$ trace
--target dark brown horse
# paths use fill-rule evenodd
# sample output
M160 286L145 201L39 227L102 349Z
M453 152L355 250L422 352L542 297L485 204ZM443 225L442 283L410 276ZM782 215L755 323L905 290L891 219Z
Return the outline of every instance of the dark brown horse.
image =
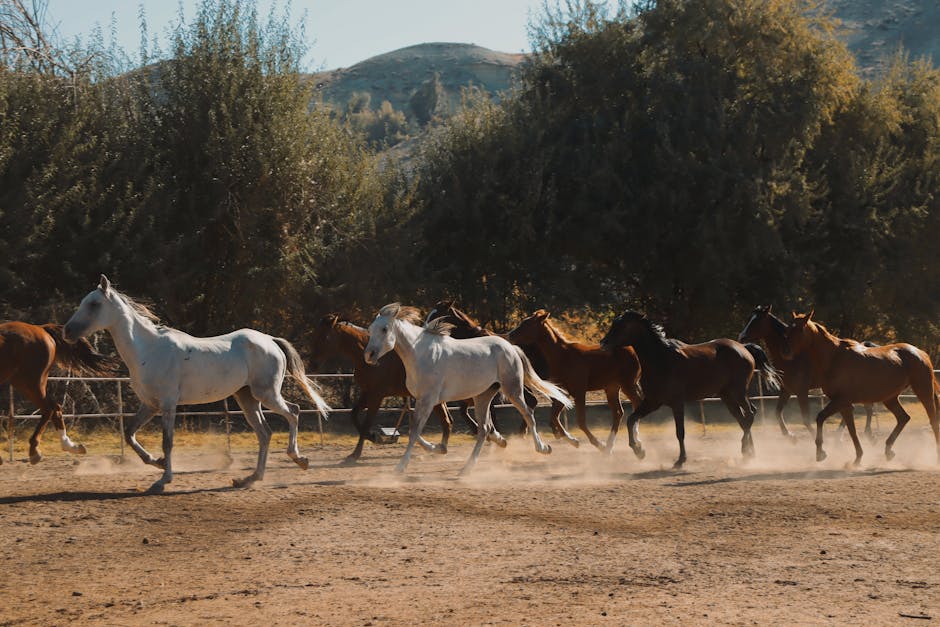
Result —
M910 418L900 403L899 396L909 385L925 409L934 434L938 452L940 457L940 417L938 411L937 385L930 358L925 352L910 344L898 343L875 347L868 347L856 341L833 336L823 325L812 321L813 311L807 314L793 314L782 356L792 359L808 355L814 376L829 400L825 407L816 415L816 456L818 462L827 458L823 446L823 425L826 418L841 412L856 450L855 466L860 463L863 453L856 431L852 404L882 402L895 416L898 422L886 441L885 454L888 460L894 457L893 444Z
M549 320L549 312L539 309L531 316L525 319L508 334L509 341L520 345L531 344L536 346L548 363L549 380L565 388L574 400L579 427L595 447L610 453L624 413L619 396L621 389L629 399L634 410L639 406L641 399L639 386L640 376L640 364L635 351L630 347L615 347L608 350L599 345L569 341ZM612 416L611 428L606 444L602 444L590 431L586 423L586 392L604 390ZM558 418L563 408L562 403L552 400L552 425L560 425Z
M426 325L433 320L440 319L453 326L450 332L451 337L458 339L467 339L486 336L499 335L486 329L463 311L455 307L454 302L450 300L440 300L433 306L425 320ZM520 345L538 375L544 379L548 378L548 367L542 354L532 345ZM477 423L471 416L468 409L472 404L472 399L460 401L458 405L461 415L469 427L472 433L477 434ZM553 421L553 427L556 438L564 437L577 446L577 439L570 435L558 421ZM526 404L530 409L534 409L539 401L529 390L524 390L524 397ZM500 430L496 422L495 412L491 411L491 415L496 431ZM520 427L520 432L525 433L527 424L523 421ZM500 396L496 395L493 401L494 405Z
M29 459L32 464L38 463L42 458L39 446L41 437L48 423L52 420L58 432L63 450L84 455L86 450L82 444L74 442L68 437L60 405L47 395L47 379L53 365L72 370L77 374L93 376L112 376L117 370L117 362L96 352L89 342L83 339L71 345L62 339L62 326L55 324L37 325L16 321L0 324L0 384L7 381L40 409L41 417L35 430L30 438Z
M783 415L783 411L791 395L795 395L798 401L804 425L811 434L815 435L815 430L810 416L809 405L809 390L821 387L820 383L814 378L808 355L804 354L790 360L782 356L786 340L787 324L772 314L770 305L758 305L755 309L738 338L739 342L764 342L772 364L781 375L781 385L776 407L776 415L781 432L786 436L795 439L795 435L790 432ZM873 404L866 404L866 421L865 434L870 440L874 439L871 426L873 413ZM864 342L865 346L873 347L878 346L870 342Z
M323 362L334 357L343 357L354 365L354 380L360 389L360 393L351 410L350 418L359 435L359 440L353 452L345 459L345 463L354 463L360 458L365 440L374 440L373 429L376 416L385 397L390 396L411 397L406 385L405 368L395 352L391 352L382 358L376 366L367 365L363 356L369 336L366 330L342 319L335 313L322 318L315 330L310 345L311 353L316 361L310 365L315 372ZM440 405L433 410L440 420L442 431L442 441L437 447L422 440L418 440L427 450L446 455L451 428L451 419L444 406ZM359 414L366 408L366 418L360 422Z
M755 410L747 396L748 385L756 367L771 388L777 389L778 382L776 373L762 349L754 344L744 345L729 339L718 339L704 343L691 345L666 337L661 327L636 311L628 311L615 318L600 345L609 349L620 346L630 346L634 348L641 364L641 385L644 397L639 407L635 407L627 422L631 448L641 459L646 455L637 435L637 421L663 405L671 407L681 454L673 467L680 468L686 460L684 440L684 403L712 396L719 396L743 430L742 453L746 458L755 455L751 431Z

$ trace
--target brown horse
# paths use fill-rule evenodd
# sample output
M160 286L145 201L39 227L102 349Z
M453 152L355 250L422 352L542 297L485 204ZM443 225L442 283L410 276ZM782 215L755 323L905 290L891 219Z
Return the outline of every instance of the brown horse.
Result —
M83 339L71 345L62 339L62 326L55 324L35 325L23 322L14 321L0 324L0 384L7 381L39 408L41 415L38 425L30 438L29 460L33 465L43 459L39 448L41 436L51 419L58 431L63 450L84 455L86 450L82 444L74 442L68 437L60 405L47 395L47 379L53 365L73 370L78 374L93 376L112 376L117 370L117 362L96 352L89 342Z
M372 429L378 412L385 397L390 396L411 397L406 385L405 369L397 353L391 352L383 357L376 366L368 365L363 358L364 350L369 338L368 331L342 319L335 313L322 318L315 330L309 347L316 360L312 365L314 372L326 360L339 356L347 359L354 364L354 380L360 389L360 394L351 410L350 418L359 435L359 439L355 449L344 461L353 464L360 458L365 439L374 440ZM442 431L442 441L437 447L422 440L418 440L427 450L446 455L452 420L443 405L439 405L433 410L440 420ZM358 417L364 407L366 411L366 418L360 423Z
M820 383L814 378L808 355L800 355L793 359L787 359L782 355L786 340L787 324L772 314L770 305L758 305L755 309L738 338L739 343L764 341L772 364L781 375L781 385L776 407L776 416L782 434L795 440L795 435L790 432L783 415L783 411L791 395L795 395L798 401L804 425L811 434L815 434L809 411L809 390L820 387ZM873 404L866 404L866 421L865 434L871 441L875 440L872 431ZM875 347L875 343L863 342L866 346Z
M548 362L549 379L565 388L574 399L578 425L595 447L610 454L624 414L619 395L621 390L629 399L634 409L639 406L641 398L639 386L640 374L640 363L634 349L630 347L615 347L609 350L598 345L569 341L549 320L549 312L539 309L531 316L525 319L507 335L510 341L519 344L534 344ZM602 444L587 428L585 398L587 391L604 390L612 416L611 428L606 444ZM558 418L563 408L562 403L552 400L552 425L560 425Z
M809 357L814 376L829 400L816 418L816 456L818 462L827 458L823 446L823 425L826 418L838 412L842 415L854 444L856 453L854 465L860 464L863 453L856 431L852 404L881 402L896 416L897 424L885 442L885 455L889 461L894 457L893 444L910 418L899 401L899 395L909 385L926 411L940 456L940 418L938 412L937 386L930 358L925 352L910 344L898 343L877 347L868 347L856 341L833 336L823 325L812 321L813 311L807 314L792 314L793 319L788 328L783 356L791 360L805 354Z
M637 433L637 421L663 405L671 407L681 454L673 467L680 468L686 461L684 438L684 403L716 395L720 397L743 430L742 452L745 457L753 457L754 451L751 429L756 409L747 397L747 389L755 367L774 390L779 385L776 373L762 349L754 344L743 345L731 339L718 339L704 343L691 345L666 337L661 327L636 311L627 311L616 318L601 342L601 346L608 349L620 346L633 346L641 364L641 384L644 398L631 414L627 422L630 446L641 460L646 455Z

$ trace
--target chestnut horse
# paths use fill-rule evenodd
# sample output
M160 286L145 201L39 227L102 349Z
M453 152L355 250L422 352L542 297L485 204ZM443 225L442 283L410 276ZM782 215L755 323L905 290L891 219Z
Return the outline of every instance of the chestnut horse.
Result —
M47 324L39 326L19 321L0 323L0 384L7 381L40 409L41 417L35 430L30 438L29 460L33 465L43 459L39 447L41 437L49 421L53 421L58 433L63 450L74 453L83 454L87 451L82 444L73 442L68 436L62 415L61 406L47 395L47 379L53 365L73 370L78 374L92 376L112 376L117 370L117 362L97 352L86 339L73 344L66 343L62 338L62 326L57 324Z
M819 383L813 376L813 372L807 355L800 355L793 359L783 357L783 351L786 339L787 324L772 314L770 305L757 305L738 338L739 343L764 341L772 364L781 373L781 385L776 407L776 415L779 426L783 435L795 439L795 435L790 432L783 416L783 411L791 395L795 395L798 401L804 425L811 434L815 435L809 409L809 390L821 387ZM873 412L873 405L867 402L865 435L873 442L874 438L871 427ZM878 345L870 342L864 342L865 346L874 347Z
M813 310L807 314L792 314L792 321L788 328L782 356L792 359L806 354L809 358L813 372L829 400L816 418L816 456L818 462L827 458L823 446L823 425L826 418L838 412L842 415L855 447L856 457L853 464L859 465L863 454L854 423L853 404L881 402L896 416L897 424L886 440L885 455L889 461L894 457L893 444L910 418L899 401L899 394L909 386L925 409L934 434L938 452L940 457L940 418L938 412L937 384L930 358L924 351L910 344L898 343L877 347L867 347L853 340L836 337L822 325L812 320Z
M531 344L536 346L548 363L549 380L564 387L574 399L578 424L593 445L610 454L624 414L619 395L622 389L635 410L642 400L639 387L640 373L640 364L635 351L630 347L615 347L609 350L596 345L570 341L549 321L549 311L539 310L525 319L507 335L510 342L517 344ZM612 417L611 428L606 444L602 444L587 427L585 401L586 391L604 390ZM552 425L557 424L563 405L553 399L552 404Z
M627 419L630 446L641 460L646 455L637 433L637 421L663 405L670 407L673 413L680 454L673 467L680 468L686 461L684 438L684 403L715 395L719 396L743 430L742 453L746 458L755 455L751 429L756 409L747 397L747 390L755 367L771 388L776 389L779 385L777 374L763 350L755 344L744 345L730 339L719 339L692 345L665 336L662 327L636 311L627 311L615 318L600 345L608 349L621 346L633 346L641 364L641 385L644 398Z
M345 458L344 463L354 463L360 458L365 440L373 440L372 430L376 416L386 396L412 397L405 384L405 370L400 358L393 352L385 356L374 366L367 364L362 356L368 340L368 331L342 319L336 314L329 314L321 319L314 332L310 345L311 353L315 359L311 366L316 371L323 362L338 356L345 358L354 365L354 380L361 392L351 410L350 418L359 435L359 440L353 452ZM446 454L448 441L451 430L451 419L443 405L436 405L433 411L441 422L442 438L440 445L432 445L422 438L418 441L429 451ZM360 423L358 416L366 408L366 418Z

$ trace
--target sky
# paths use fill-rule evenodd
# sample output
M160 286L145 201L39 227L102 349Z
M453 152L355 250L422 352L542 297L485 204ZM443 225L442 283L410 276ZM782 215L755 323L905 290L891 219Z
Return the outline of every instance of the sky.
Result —
M347 67L372 56L419 43L432 42L471 43L502 52L524 52L529 50L527 31L530 16L535 17L541 14L542 0L291 0L291 12L297 23L306 11L306 29L310 51L306 69L313 70ZM168 25L177 21L181 6L186 19L194 17L197 0L48 0L47 19L67 41L77 36L86 38L98 24L107 37L114 19L118 44L135 58L140 48L139 11L143 7L151 36L159 34L161 49L167 49L165 32ZM271 5L271 0L258 0L259 13L264 15Z

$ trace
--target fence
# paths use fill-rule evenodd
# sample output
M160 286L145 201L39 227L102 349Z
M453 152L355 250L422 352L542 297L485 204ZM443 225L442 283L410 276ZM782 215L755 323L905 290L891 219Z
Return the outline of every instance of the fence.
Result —
M131 380L126 377L49 377L50 382L82 383L99 382L116 384L116 412L80 413L63 413L64 419L115 418L119 421L119 434L121 457L125 452L125 444L123 436L124 419L137 413L125 411L124 390ZM9 390L9 410L7 415L8 451L10 461L14 461L15 449L14 437L16 421L39 420L38 410L30 414L17 414L15 409L14 390L11 384ZM222 414L225 426L227 447L230 451L231 418L227 398L223 403L221 411L198 411L184 410L176 412L177 417L210 417ZM336 380L341 382L343 389L342 398L347 405L350 398L353 374L314 374L307 377L315 382L319 380ZM760 412L762 417L766 416L765 407L765 400L776 400L777 395L765 395L760 377L755 377L759 393L751 398L759 401ZM322 417L315 409L300 409L301 416L315 414L318 420L318 429L322 445L323 437ZM720 398L707 398L699 401L700 417L704 429L705 421L704 403L709 402L720 402ZM406 404L394 410L400 412L399 422L411 408ZM351 412L351 407L333 408L331 414L343 414ZM589 405L606 405L606 401L588 401ZM811 399L821 399L825 397L821 394L810 394ZM917 398L912 395L904 394L901 399ZM940 374L940 370L934 370L935 375Z

